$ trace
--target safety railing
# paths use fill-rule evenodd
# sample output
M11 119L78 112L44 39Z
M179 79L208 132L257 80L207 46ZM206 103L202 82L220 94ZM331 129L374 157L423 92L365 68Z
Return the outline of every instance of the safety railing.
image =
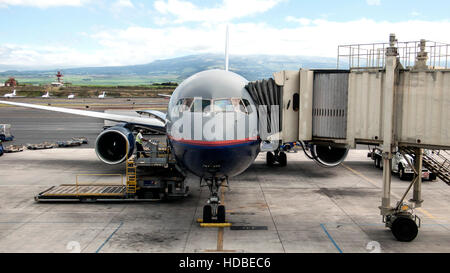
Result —
M432 69L449 69L450 63L450 44L432 41L423 40L419 41L399 42L395 42L397 49L399 59L404 68L410 68L415 65L418 57L425 56L421 54L425 51L426 65ZM337 67L339 69L357 69L384 68L385 62L386 51L389 46L389 43L373 43L369 44L356 44L342 45L338 46Z
M117 195L117 190L113 188L120 187L125 187L124 178L124 174L77 174L76 179L75 190L77 195L90 195L88 194L97 195ZM111 181L111 177L115 177L120 178L115 181ZM106 187L112 187L110 192ZM95 179L86 179L87 177L93 178Z

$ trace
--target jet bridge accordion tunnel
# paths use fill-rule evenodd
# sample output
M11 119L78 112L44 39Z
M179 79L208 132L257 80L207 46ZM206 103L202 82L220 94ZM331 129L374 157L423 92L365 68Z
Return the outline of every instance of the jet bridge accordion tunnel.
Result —
M436 57L437 52L447 52L450 44L437 45L445 48L437 50L435 45L427 47L427 41L401 43L391 34L389 43L368 45L371 49L380 46L379 50L374 50L378 55L370 57L366 67L353 60L364 56L352 49L348 69L332 70L301 69L297 71L281 71L273 74L273 79L249 84L256 86L274 81L276 87L272 85L271 90L280 90L281 96L279 101L268 101L280 105L280 144L300 141L303 148L310 148L312 158L326 166L336 165L344 160L349 148L356 148L357 143L380 146L383 151L383 172L382 199L380 209L383 221L392 231L395 237L401 241L412 241L417 234L418 217L405 208L417 208L421 206L421 175L416 174L401 200L391 207L391 167L392 153L398 150L404 153L415 153L416 162L422 162L423 149L450 150L450 70L448 66L448 55ZM249 92L257 103L266 102L268 95L260 92L271 88L250 88ZM440 168L441 180L450 184L450 167ZM404 198L412 188L414 197L407 203ZM420 48L420 51L413 51L409 48ZM351 48L364 48L363 44ZM383 61L376 61L377 56ZM440 59L440 63L432 62ZM430 47L430 53L425 51Z

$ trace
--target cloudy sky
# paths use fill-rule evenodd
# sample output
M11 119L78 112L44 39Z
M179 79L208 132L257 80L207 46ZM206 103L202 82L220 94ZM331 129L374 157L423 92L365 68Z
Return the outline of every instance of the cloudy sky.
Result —
M155 60L204 53L221 53L224 49L226 24L230 29L230 54L272 54L335 57L338 44L376 42L386 42L390 32L396 33L400 41L426 39L450 43L450 1L392 0L350 0L346 1L324 0L307 1L293 0L164 0L147 1L136 0L0 0L0 66L12 66L24 68L94 66L143 64Z

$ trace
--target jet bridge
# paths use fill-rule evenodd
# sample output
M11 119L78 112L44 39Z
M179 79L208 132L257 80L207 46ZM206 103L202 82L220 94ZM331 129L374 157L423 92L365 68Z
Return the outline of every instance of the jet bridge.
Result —
M282 149L286 143L300 143L307 155L326 166L334 166L344 161L347 148L355 148L358 143L382 146L384 163L382 200L380 210L387 227L391 228L396 238L401 241L411 241L416 237L419 224L418 219L410 209L421 207L421 175L417 175L407 189L404 196L395 206L391 206L391 167L392 153L398 149L403 153L415 154L416 162L409 162L414 170L421 170L423 166L417 166L423 157L423 149L450 150L450 88L449 49L450 45L423 40L414 42L398 42L392 33L388 43L339 46L338 70L326 70L302 69L298 71L282 71L274 73L273 78L282 93L279 105L281 109L281 128L278 149ZM442 181L447 182L450 168L446 157L439 164L426 156L423 163L437 172ZM405 197L412 187L414 196L410 203L404 202Z

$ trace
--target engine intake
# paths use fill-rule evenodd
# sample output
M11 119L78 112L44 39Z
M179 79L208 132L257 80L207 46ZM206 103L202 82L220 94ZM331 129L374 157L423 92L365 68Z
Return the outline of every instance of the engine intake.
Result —
M349 148L332 147L334 146L326 145L313 145L311 151L312 155L316 161L318 163L322 166L327 167L333 167L337 166L344 161L348 153Z
M115 126L105 130L97 137L95 147L96 153L100 160L108 164L112 165L119 164L125 161L127 157L127 146L128 148L128 156L130 157L133 152L135 144L135 140L133 135L131 131L125 127L119 126Z

